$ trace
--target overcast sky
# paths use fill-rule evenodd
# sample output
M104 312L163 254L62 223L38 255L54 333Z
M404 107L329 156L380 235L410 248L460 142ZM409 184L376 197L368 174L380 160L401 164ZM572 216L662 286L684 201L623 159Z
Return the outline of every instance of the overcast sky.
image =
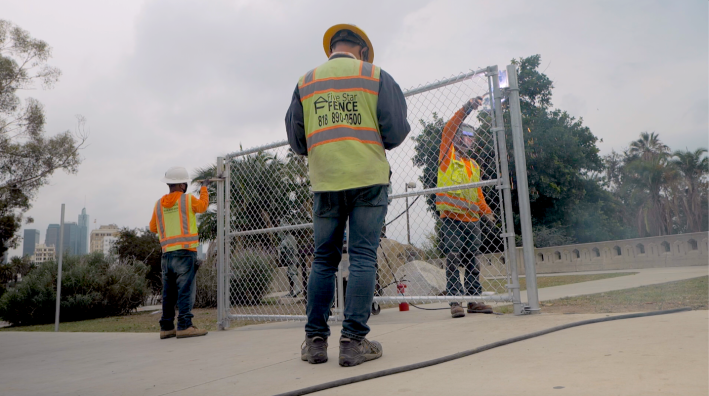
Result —
M286 138L283 119L298 77L326 60L322 50L322 34L334 23L355 23L367 32L374 45L377 63L406 88L488 65L506 66L512 58L542 54L542 70L555 82L553 105L583 120L603 142L598 144L602 154L623 149L643 131L655 131L673 149L708 147L709 109L708 80L709 56L707 0L625 1L366 1L350 2L239 0L228 1L145 1L3 0L0 15L53 46L52 64L64 72L55 89L24 92L45 104L48 135L75 128L75 114L85 115L90 136L79 172L73 176L57 171L28 212L36 222L26 227L39 229L43 242L48 224L59 222L60 204L66 202L66 221L76 221L85 201L92 227L111 223L131 227L147 226L154 203L167 189L159 180L167 168L180 164L190 170L213 163L218 155Z

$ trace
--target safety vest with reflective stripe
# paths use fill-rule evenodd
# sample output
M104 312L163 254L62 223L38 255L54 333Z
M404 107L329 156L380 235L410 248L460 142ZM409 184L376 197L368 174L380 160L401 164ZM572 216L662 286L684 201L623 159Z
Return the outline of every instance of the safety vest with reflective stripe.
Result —
M307 73L299 80L298 86L304 113L304 125L306 134L310 180L314 192L338 191L375 185L387 185L389 181L389 165L386 158L376 115L379 87L380 68L370 63L344 57L332 59Z
M193 196L190 194L182 194L176 204L169 208L162 207L160 200L156 203L156 210L158 234L163 252L168 252L183 249L197 248L199 245L199 238L195 214L192 208L192 202Z
M439 164L437 187L445 187L476 182L480 181L480 170L478 165L473 159L457 159L455 155L455 151L452 146L450 150L451 161L444 173ZM477 188L468 189L454 190L441 193L436 193L436 207L439 212L445 211L462 214L466 214L476 218L480 218L480 210L477 204L479 200L477 190Z

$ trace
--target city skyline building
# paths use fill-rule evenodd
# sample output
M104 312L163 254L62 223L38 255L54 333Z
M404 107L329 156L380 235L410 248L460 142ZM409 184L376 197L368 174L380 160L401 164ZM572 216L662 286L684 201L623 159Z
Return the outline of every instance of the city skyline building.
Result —
M90 252L104 252L104 244L103 240L107 237L115 237L119 232L119 227L113 223L108 225L102 225L97 229L92 230L90 233Z
M58 247L59 238L60 224L49 224L45 236L45 246L53 246Z
M31 261L35 264L39 264L48 261L53 261L56 257L55 250L55 246L47 246L43 244L37 244L35 247L34 253L31 257Z
M34 255L35 250L35 246L40 243L40 231L36 229L25 229L23 236L23 245L22 256L30 256Z
M104 256L108 256L112 255L112 250L118 238L115 236L105 236L103 239L103 249L102 249Z

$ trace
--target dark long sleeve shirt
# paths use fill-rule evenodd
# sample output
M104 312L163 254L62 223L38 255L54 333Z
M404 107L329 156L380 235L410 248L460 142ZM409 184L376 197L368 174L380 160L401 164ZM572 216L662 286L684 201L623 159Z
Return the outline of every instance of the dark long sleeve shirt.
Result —
M398 146L403 142L410 131L410 126L407 120L407 105L402 91L399 86L391 76L381 69L379 83L379 91L377 105L377 117L383 145L386 150L390 150ZM303 108L297 83L291 103L285 118L286 129L289 143L295 153L307 156L307 145L304 124Z

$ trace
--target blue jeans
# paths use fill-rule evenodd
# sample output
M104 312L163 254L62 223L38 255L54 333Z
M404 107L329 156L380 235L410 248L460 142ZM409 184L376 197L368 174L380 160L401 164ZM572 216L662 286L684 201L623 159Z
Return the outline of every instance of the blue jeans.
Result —
M192 326L192 319L194 315L191 312L195 299L195 282L197 266L196 265L197 252L186 250L177 250L162 254L161 262L163 291L162 294L162 316L160 320L160 327L162 331L174 330L175 307L176 305L179 312L177 330L184 330Z
M482 295L482 287L479 281L479 269L475 259L481 243L481 231L478 222L466 222L444 218L442 222L440 239L442 252L446 257L446 276L447 280L446 291L448 296L468 295L473 296ZM464 284L461 285L459 267L465 268L465 275Z
M328 324L329 313L335 297L336 273L342 256L343 238L348 218L349 220L348 251L350 264L348 284L346 291L342 336L356 340L361 340L369 333L370 329L367 324L371 311L377 271L377 251L382 227L387 212L388 196L386 185L377 185L368 187L335 192L315 192L314 197L314 229L315 251L310 278L308 283L306 336L311 337L317 336L330 337L330 330Z

